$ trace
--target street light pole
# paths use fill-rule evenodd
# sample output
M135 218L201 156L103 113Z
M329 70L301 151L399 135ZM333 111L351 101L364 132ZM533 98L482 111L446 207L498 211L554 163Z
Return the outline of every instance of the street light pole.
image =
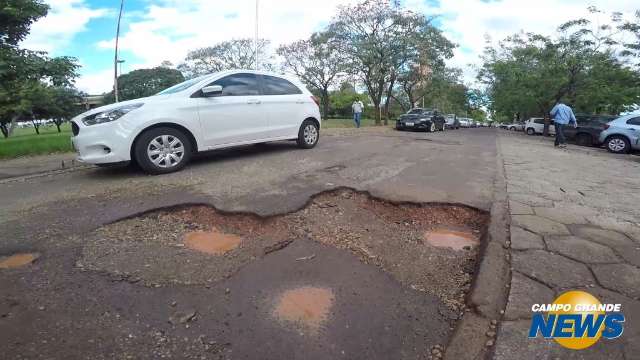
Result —
M258 50L259 46L258 42L259 32L258 22L259 20L259 0L256 0L255 17L255 41L254 39L255 52L254 57L255 55L255 70L258 70L259 68Z
M123 10L124 0L121 0L120 8L117 25L117 29L115 43L114 71L114 87L115 103L119 102L118 78L118 67L119 61L118 46L119 42L120 24Z

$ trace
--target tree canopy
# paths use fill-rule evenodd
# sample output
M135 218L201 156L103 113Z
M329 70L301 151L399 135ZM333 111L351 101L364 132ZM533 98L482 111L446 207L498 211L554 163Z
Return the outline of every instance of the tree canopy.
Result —
M628 58L633 54L622 40L621 33L631 31L628 24L623 24L618 14L614 13L609 23L597 26L587 19L577 19L561 25L554 37L531 33L522 33L511 36L504 40L496 47L487 47L484 56L484 63L478 75L479 80L486 85L490 100L490 108L498 118L509 119L515 114L528 115L545 115L555 103L561 99L571 104L577 112L617 114L635 108L640 102L640 75ZM589 8L593 13L599 11L594 8Z
M194 50L188 53L184 62L178 65L178 70L180 70L186 78L193 78L198 76L230 69L255 69L255 47L254 40L250 39L235 39L221 42L212 46ZM273 69L272 65L273 57L267 52L270 41L261 38L258 42L258 60L261 69Z
M180 71L162 66L149 69L140 69L118 76L118 86L120 99L124 101L127 100L151 96L156 94L161 91L179 83L185 81L184 77ZM112 103L115 99L112 91L105 97L105 102Z

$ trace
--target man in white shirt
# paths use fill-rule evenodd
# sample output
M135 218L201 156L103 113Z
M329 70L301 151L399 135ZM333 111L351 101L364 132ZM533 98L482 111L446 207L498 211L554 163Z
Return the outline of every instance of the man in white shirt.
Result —
M361 118L364 107L364 105L361 100L357 100L353 102L352 107L354 119L357 128L359 128L361 123Z

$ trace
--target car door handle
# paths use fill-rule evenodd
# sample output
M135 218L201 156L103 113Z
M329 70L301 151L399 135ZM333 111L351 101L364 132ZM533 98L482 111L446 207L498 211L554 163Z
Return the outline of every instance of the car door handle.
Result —
M248 101L247 99L247 104L261 104L261 101L257 99L249 99Z

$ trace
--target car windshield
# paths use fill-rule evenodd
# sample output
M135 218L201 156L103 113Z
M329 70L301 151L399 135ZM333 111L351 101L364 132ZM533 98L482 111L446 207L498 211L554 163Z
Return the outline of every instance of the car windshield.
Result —
M189 88L199 82L203 79L209 75L206 75L188 80L173 86L162 91L155 95L164 95L176 93L184 90Z
M408 114L419 114L423 113L423 109L413 109L409 111Z

